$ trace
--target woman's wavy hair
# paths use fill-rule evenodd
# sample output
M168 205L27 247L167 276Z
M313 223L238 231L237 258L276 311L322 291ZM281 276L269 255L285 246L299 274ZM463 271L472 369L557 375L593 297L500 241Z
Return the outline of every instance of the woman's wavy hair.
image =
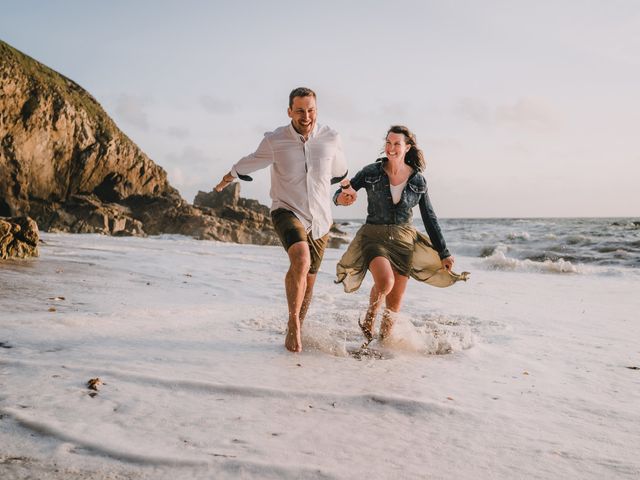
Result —
M416 135L405 126L399 125L394 125L390 127L385 136L385 142L390 132L391 133L402 134L405 138L405 142L411 146L410 150L405 154L404 162L418 171L424 171L426 167L426 163L423 152L417 145Z

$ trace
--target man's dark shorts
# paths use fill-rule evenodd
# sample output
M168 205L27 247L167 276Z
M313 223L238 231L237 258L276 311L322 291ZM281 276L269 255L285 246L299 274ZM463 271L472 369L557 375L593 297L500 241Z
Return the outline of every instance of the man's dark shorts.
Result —
M295 243L302 241L306 241L309 246L311 257L311 265L309 271L310 275L318 272L329 237L328 233L322 237L316 240L311 238L311 234L307 234L303 225L293 212L282 208L271 212L274 228L278 235L284 248L288 251L289 247Z

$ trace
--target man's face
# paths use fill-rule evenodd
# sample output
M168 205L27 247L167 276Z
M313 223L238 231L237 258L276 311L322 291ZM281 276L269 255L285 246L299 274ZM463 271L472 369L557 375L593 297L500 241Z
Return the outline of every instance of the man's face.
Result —
M316 114L317 116L315 98L312 96L306 96L302 97L293 97L292 107L288 108L288 115L292 120L292 125L297 132L307 138L314 128L316 123Z

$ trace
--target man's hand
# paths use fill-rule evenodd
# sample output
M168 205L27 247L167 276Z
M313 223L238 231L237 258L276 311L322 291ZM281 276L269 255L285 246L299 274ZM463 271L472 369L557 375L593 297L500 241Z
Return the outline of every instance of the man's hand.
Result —
M215 192L220 192L230 184L233 182L234 178L231 174L230 172L226 174L225 174L222 179L214 188Z
M343 206L348 206L352 204L356 201L357 197L357 193L352 187L346 188L348 189L343 189L338 196L336 200L336 204Z

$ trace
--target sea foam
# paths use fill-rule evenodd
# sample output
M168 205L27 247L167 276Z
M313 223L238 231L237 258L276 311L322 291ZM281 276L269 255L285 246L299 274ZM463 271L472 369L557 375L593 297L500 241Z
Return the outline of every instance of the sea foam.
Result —
M561 258L555 261L550 260L546 260L542 262L533 261L528 259L520 260L509 257L501 250L497 250L491 255L483 259L480 263L481 266L493 270L517 271L547 273L569 273L573 274L586 273L586 268L583 266L577 266Z

